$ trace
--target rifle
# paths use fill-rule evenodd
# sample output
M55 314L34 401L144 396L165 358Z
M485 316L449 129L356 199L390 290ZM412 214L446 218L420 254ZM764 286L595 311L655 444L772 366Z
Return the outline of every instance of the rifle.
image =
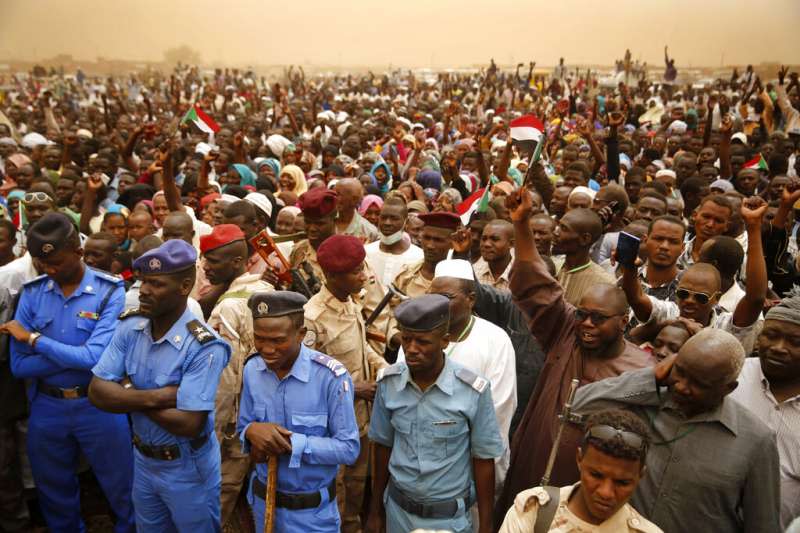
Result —
M276 244L276 240L264 229L251 238L249 242L264 260L269 268L275 275L280 283L288 287L295 287L309 299L313 294L305 280L297 269L293 269ZM282 266L276 268L269 260L274 253ZM281 242L285 242L293 239L285 239ZM293 234L293 237L299 234Z
M563 431L566 424L572 421L572 416L571 409L575 394L579 384L578 378L573 378L570 385L570 392L559 416L559 425L555 440L549 456L545 472L541 481L541 486L546 488L549 484L550 476L554 465Z
M374 322L389 303L394 296L404 300L409 298L392 284L390 284L386 293L376 307L365 321L366 340L370 340L385 344L387 340L385 335L376 331L369 330L369 326Z

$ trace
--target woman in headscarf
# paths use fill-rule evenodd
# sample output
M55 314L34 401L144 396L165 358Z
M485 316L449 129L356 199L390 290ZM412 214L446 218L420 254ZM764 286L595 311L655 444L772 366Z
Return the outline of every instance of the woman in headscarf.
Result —
M364 197L362 200L358 210L359 214L376 227L378 227L381 209L382 209L384 201L380 196L370 194Z
M25 195L25 191L18 189L14 189L8 193L6 199L9 210L12 220L19 211L19 204L23 199Z
M119 250L128 250L131 244L128 235L128 218L130 214L128 208L120 204L111 204L108 208L102 219L100 230L112 234L116 239Z
M298 197L309 189L308 188L307 182L304 174L301 168L296 165L286 165L280 173L280 181L279 179L280 190L294 193Z
M266 178L275 183L277 189L278 178L281 170L281 166L278 160L273 158L266 158L261 160L257 163L256 170L259 177Z
M219 182L222 186L224 192L228 185L237 185L243 187L256 187L256 175L247 165L241 164L232 164L224 175L220 177Z
M393 178L390 167L384 161L377 161L370 170L370 174L374 181L374 183L378 188L381 194L384 195L392 188Z

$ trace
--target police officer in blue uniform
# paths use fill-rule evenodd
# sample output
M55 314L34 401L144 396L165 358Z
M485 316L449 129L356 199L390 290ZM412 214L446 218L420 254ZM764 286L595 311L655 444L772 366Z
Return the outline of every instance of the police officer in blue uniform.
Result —
M336 501L336 476L339 464L353 465L360 451L359 431L354 412L352 380L342 364L328 356L310 349L302 343L305 333L303 307L307 300L302 294L286 291L253 294L247 303L253 314L255 354L249 357L245 365L238 427L245 452L249 452L257 464L248 495L253 510L256 531L263 530L268 456L278 456L275 532L316 532L339 533L341 523Z
M230 347L187 309L187 299L195 281L197 253L191 245L181 240L171 240L139 257L132 265L142 283L140 290L140 307L124 312L111 342L92 371L94 375L89 391L92 402L103 410L119 413L130 413L134 435L134 473L133 496L137 531L142 532L220 532L220 450L214 431L213 415L215 396L221 373L230 358Z
M415 529L446 530L458 533L474 531L469 509L476 503L479 519L476 532L491 533L494 498L494 459L501 456L504 450L494 411L489 381L445 357L444 350L448 345L449 299L443 295L431 294L408 300L397 307L395 314L406 360L379 371L378 385L368 437L375 443L374 487L366 532L379 533L385 524L387 533L406 533Z
M45 274L23 285L14 321L3 324L0 330L11 335L11 369L16 377L28 379L28 394L31 404L27 443L29 458L42 512L51 532L73 532L86 530L80 515L79 485L76 470L80 453L87 458L115 514L115 532L133 531L133 512L131 504L132 467L131 436L125 416L100 411L89 402L86 391L92 377L91 370L110 341L124 305L124 281L84 265L78 231L66 215L50 212L31 226L27 234L28 250Z

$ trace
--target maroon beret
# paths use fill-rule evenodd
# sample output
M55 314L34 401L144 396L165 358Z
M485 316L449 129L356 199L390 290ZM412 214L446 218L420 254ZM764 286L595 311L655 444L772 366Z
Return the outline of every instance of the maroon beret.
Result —
M200 237L200 250L203 254L236 241L244 240L245 236L241 229L236 225L232 224L222 224L214 227L211 233Z
M322 242L317 250L317 256L318 262L323 271L333 273L342 273L351 271L358 267L364 260L366 255L365 249L362 243L358 238L348 235L333 235Z
M337 202L337 192L323 187L317 187L306 192L299 197L298 201L298 205L305 217L320 218L330 214L335 211Z
M457 214L448 212L438 211L417 215L419 219L423 221L426 226L448 229L455 232L461 225L461 219Z

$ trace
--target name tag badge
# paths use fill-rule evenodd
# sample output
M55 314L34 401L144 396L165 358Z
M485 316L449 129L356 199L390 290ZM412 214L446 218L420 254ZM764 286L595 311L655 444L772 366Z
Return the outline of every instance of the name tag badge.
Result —
M95 312L84 311L80 311L79 313L78 311L78 317L81 318L86 318L94 320L99 320L99 314Z
M437 421L433 422L433 425L438 426L446 426L455 425L457 421L453 420L444 420L442 421Z

